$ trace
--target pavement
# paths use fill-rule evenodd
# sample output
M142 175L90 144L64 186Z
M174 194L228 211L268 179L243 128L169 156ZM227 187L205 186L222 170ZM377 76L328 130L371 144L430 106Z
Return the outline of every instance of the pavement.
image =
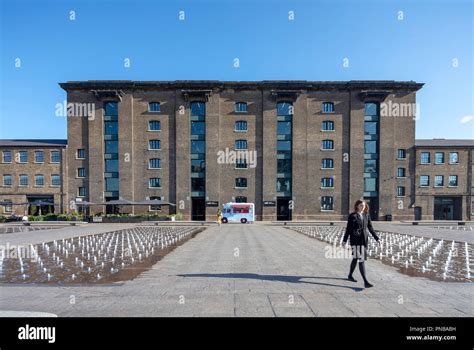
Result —
M438 282L419 277L411 277L398 272L395 268L370 259L366 264L368 279L376 286L365 290L358 269L353 276L360 281L355 283L346 280L350 259L326 259L325 254L325 243L280 226L257 223L247 225L233 224L210 227L174 250L150 269L133 280L109 285L77 285L73 286L21 285L1 284L0 289L0 310L7 311L48 313L62 317L75 316L163 316L286 317L322 316L337 317L378 316L397 317L435 317L448 316L461 317L474 316L474 291L472 283ZM86 233L86 227L72 227L64 230L38 231L19 237L10 234L12 239L25 243L29 240L58 238L62 235L71 236ZM92 225L89 232L100 230L110 231L113 224Z

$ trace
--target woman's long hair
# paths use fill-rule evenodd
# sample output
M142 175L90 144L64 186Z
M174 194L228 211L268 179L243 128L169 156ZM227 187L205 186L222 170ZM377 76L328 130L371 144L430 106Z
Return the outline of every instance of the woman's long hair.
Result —
M359 204L364 203L365 203L365 204L364 208L363 213L368 214L369 210L369 206L367 202L364 200L357 200L354 205L354 212L358 212L358 208L357 208Z

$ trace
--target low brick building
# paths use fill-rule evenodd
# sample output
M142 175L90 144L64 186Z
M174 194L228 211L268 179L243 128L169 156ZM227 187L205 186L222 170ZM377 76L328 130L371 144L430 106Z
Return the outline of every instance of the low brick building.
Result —
M415 219L420 220L471 220L474 215L473 192L473 184L472 180L473 170L474 140L438 139L416 140L416 201L414 211Z
M17 203L42 202L42 205L12 205L0 206L0 215L16 215L33 214L61 213L66 211L65 198L64 177L66 165L66 140L36 140L0 140L0 201Z

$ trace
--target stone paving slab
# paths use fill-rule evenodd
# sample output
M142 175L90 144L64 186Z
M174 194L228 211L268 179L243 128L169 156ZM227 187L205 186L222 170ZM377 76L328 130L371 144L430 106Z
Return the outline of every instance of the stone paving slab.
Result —
M383 264L377 260L368 260L367 265L368 278L376 287L364 290L358 269L355 274L358 284L346 280L350 259L326 259L324 255L326 244L283 227L258 224L253 225L226 225L210 227L170 253L150 269L133 280L110 285L53 286L35 285L10 285L4 284L0 286L0 310L45 312L63 316L144 316L275 317L324 317L384 316L397 317L423 316L428 317L452 316L459 317L474 316L474 286L469 283L438 282L418 277L412 277L399 273L395 268Z

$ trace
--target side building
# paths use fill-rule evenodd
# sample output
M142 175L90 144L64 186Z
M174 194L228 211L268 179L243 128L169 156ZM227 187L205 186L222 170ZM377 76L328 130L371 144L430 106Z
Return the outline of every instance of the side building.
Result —
M414 211L415 220L470 220L474 219L473 183L472 179L474 168L473 160L474 152L474 140L446 139L418 139L416 143L416 201Z
M0 206L0 215L22 215L26 214L33 215L66 212L65 192L66 193L64 178L66 166L66 140L39 140L29 139L27 140L0 140L0 201L10 203L25 204L17 205L8 205ZM29 206L25 203L37 203Z

